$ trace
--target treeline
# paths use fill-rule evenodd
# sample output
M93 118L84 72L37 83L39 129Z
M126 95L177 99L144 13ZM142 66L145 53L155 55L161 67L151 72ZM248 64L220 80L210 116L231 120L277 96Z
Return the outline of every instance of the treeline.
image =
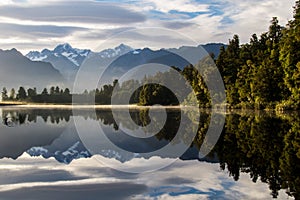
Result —
M4 87L2 91L2 101L22 101L26 102L43 103L67 103L72 102L72 95L70 94L70 90L67 88L63 90L57 86L55 87L51 87L49 91L45 88L43 89L41 93L37 93L37 89L35 88L30 88L26 90L24 87L19 87L18 91L17 91L13 88L11 89L9 93L8 92L6 88Z
M104 85L100 90L98 89L91 91L86 90L81 94L71 94L70 89L68 88L62 89L58 86L54 87L53 85L50 89L44 88L41 93L38 93L36 88L30 88L26 90L24 87L19 87L17 92L13 87L9 93L6 87L3 88L2 93L2 101L18 101L32 103L45 103L64 104L81 103L86 104L92 102L99 104L111 104L111 97L113 89L113 85ZM75 102L72 101L75 99Z

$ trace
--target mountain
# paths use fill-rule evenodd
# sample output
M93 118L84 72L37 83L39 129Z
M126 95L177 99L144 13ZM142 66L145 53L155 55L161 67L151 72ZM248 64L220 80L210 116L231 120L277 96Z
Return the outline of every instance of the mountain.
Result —
M57 46L53 50L45 49L40 52L34 51L29 52L26 56L33 61L42 61L51 63L54 67L62 73L66 79L72 82L75 77L77 72L79 68L83 62L88 56L93 51L86 49L81 49L73 48L69 43L65 43ZM112 49L107 49L95 54L100 57L98 58L105 59L110 59L133 50L131 47L122 44Z
M54 50L51 50L45 49L40 52L36 51L32 51L27 54L26 57L33 61L40 61L47 62L51 63L54 67L55 68L61 72L65 78L69 80L73 78L84 60L91 51L86 49L82 50L74 48L73 48L67 43L63 44L61 44L57 46Z
M106 49L98 53L99 56L104 59L107 58L113 58L124 54L130 52L134 50L133 48L124 44L120 44L120 45L116 47L113 49Z
M219 56L220 52L220 48L223 46L225 46L225 48L228 46L222 43L209 43L204 45L199 45L198 47L200 46L204 48L209 54L213 53L216 59Z
M153 63L179 67L181 69L189 64L190 60L194 65L202 58L212 53L217 57L219 54L220 47L225 45L220 43L213 43L204 45L200 45L196 47L184 46L179 48L152 50L148 48L140 49L134 49L124 44L122 44L114 48L106 49L100 52L93 52L87 49L80 49L74 48L66 42L65 44L61 44L52 50L45 49L40 52L34 51L29 52L26 56L33 61L39 61L50 62L56 69L60 71L67 80L72 84L78 71L81 67L82 80L90 80L88 81L82 81L82 87L78 90L90 89L94 89L94 83L101 79L100 85L110 83L115 79L117 79L126 72L140 65ZM104 72L102 78L98 77Z
M200 45L196 47L185 46L178 48L154 50L147 48L141 49L137 49L129 52L117 58L114 59L106 69L103 75L101 80L104 83L111 83L115 79L119 79L123 74L136 67L140 65L149 64L149 66L159 64L167 66L175 66L181 69L190 64L195 64L199 62L199 60L211 54L218 56L220 51L221 46L224 46L224 44L218 43L211 43L213 44ZM147 74L151 74L150 69ZM98 62L101 63L101 61Z
M14 87L16 88L20 86L31 87L36 87L40 89L43 89L38 87L45 87L53 84L57 85L63 84L65 80L58 70L53 67L50 63L48 63L37 61L33 61L24 56L19 52L15 48L10 50L0 50L0 85L8 87Z
M179 48L173 48L167 49L168 51L185 58L189 58L189 62L190 61L194 62L191 64L197 64L200 59L209 55L213 54L216 59L219 55L221 46L225 46L225 47L227 46L221 43L209 43L211 44L200 45L195 47L191 46L183 46Z

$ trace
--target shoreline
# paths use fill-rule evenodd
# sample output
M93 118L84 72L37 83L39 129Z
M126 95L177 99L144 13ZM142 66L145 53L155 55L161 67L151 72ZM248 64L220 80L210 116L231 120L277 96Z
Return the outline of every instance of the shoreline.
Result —
M0 104L0 108L5 108L9 107L18 108L53 108L72 109L103 109L120 108L129 109L152 108L157 109L168 108L172 109L172 108L176 109L183 108L196 108L198 107L188 106L183 106L179 105L173 106L161 106L157 105L151 106L141 106L136 104L122 105L86 105L82 104L78 105L66 104L35 104L16 102L9 102L5 103L1 102Z
M0 107L11 106L26 105L26 103L22 102L12 102L6 101L8 102L0 102Z
M274 109L266 110L244 109L222 108L222 106L219 106L215 108L200 108L195 106L177 105L169 105L165 106L161 105L146 106L136 105L138 104L120 105L86 105L82 104L78 105L66 104L57 104L37 103L15 102L0 102L0 108L3 109L11 108L26 109L114 109L112 108L119 109L132 109L130 110L139 109L150 109L150 108L155 110L164 109L182 109L186 110L190 109L191 110L198 109L204 111L215 111L219 113L223 113L226 114L244 112L248 113L259 112L265 112L269 113L276 112L282 113L295 112L300 112L299 110L278 110Z
M66 104L32 104L28 103L10 104L5 104L5 106L2 106L0 102L0 109L56 109L77 110L95 110L100 109L105 110L110 109L114 109L127 110L125 109L134 110L147 109L158 110L165 109L172 110L176 110L180 109L185 110L196 110L198 109L204 111L214 111L220 113L227 113L225 109L219 108L211 109L213 108L200 108L195 106L177 105L173 105L163 106L159 105L147 106L143 106L135 104L123 105L86 105L82 104L78 105Z

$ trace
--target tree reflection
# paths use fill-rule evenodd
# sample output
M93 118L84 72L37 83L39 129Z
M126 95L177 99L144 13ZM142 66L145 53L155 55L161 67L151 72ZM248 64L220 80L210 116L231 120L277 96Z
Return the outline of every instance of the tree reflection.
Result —
M293 115L292 118L266 113L258 113L254 114L231 114L226 117L226 125L222 136L214 150L216 151L219 158L221 169L227 169L234 180L238 180L241 171L249 174L254 183L259 179L263 182L268 183L272 197L277 198L279 189L287 189L288 194L298 199L300 190L299 174L300 170L299 141L299 114Z
M14 126L21 125L23 125L27 123L36 123L38 117L41 117L45 123L59 124L59 123L63 121L67 122L69 121L72 114L72 110L67 110L37 109L30 109L32 110L26 109L22 109L18 110L2 110L2 118L4 122L7 119L9 119ZM2 124L6 125L6 123L5 122Z

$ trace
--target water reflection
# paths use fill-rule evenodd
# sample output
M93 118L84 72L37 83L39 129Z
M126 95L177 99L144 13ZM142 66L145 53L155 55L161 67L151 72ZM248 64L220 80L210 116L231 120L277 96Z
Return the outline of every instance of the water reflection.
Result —
M299 113L268 113L264 112L254 113L234 113L226 115L226 123L220 139L209 155L200 159L198 153L201 146L210 144L202 144L209 126L211 114L207 112L201 112L200 122L197 130L197 134L190 147L179 159L184 160L193 160L206 161L210 163L218 163L221 169L227 171L234 180L238 181L243 173L248 174L253 182L260 180L268 185L273 197L278 197L278 190L285 189L287 194L298 199L300 198L300 122ZM137 153L153 151L162 147L171 141L176 143L181 141L172 141L178 131L178 121L183 117L192 118L193 112L187 112L181 117L181 110L168 109L167 122L161 131L154 136L146 139L133 139L120 131L120 126L131 129L125 117L121 124L117 124L114 120L111 110L107 109L96 110L96 114L91 114L90 110L80 110L79 116L73 116L72 110L54 109L14 109L4 108L2 112L2 123L0 127L0 158L11 158L16 159L25 152L32 156L42 156L46 158L52 157L62 163L68 164L77 159L91 157L91 154L82 143L73 124L73 118L78 117L82 118L83 123L87 121L96 121L104 127L110 140L123 149L133 152L133 154L122 155L112 151L102 151L101 155L108 158L113 158L122 162L128 162L137 158ZM132 109L131 117L137 125L146 126L149 122L148 110ZM194 127L187 124L184 128L184 133L180 140L184 142L189 140L189 134ZM122 110L119 110L119 117L122 118ZM173 158L169 155L164 155L165 158Z

